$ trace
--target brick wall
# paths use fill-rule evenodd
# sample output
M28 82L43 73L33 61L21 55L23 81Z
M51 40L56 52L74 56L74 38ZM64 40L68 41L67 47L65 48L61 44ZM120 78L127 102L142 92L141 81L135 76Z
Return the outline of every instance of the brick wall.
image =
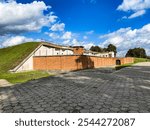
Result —
M74 55L83 55L84 51L84 48L82 47L74 47L73 49Z
M125 64L132 63L134 62L134 58L128 57L126 58L120 58L121 62L121 64Z
M78 56L74 55L72 56L48 56L34 57L33 60L33 66L34 70L75 70L91 68L95 68L111 66L115 66L116 64L116 60L118 59L122 62L120 63L123 64L132 63L133 62L133 58L104 58L91 56L84 56L82 55Z

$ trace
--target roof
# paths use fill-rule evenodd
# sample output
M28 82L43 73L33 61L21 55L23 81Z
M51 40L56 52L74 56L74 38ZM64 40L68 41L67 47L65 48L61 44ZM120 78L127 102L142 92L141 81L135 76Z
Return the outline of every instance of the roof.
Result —
M72 46L72 48L85 48L82 46Z
M52 47L62 49L66 49L73 50L73 48L68 46L59 45L51 43L45 42L41 42L41 45Z

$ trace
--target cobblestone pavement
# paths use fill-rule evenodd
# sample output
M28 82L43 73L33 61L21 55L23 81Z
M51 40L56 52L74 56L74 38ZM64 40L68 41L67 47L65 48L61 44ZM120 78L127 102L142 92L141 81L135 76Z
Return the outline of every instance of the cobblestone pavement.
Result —
M86 113L88 112L93 113L111 113L109 112L115 113L119 112L119 113L123 112L125 113L129 112L133 112L145 113L150 112L150 67L145 67L135 66L133 67L125 68L118 71L114 71L107 69L94 69L78 71L51 77L39 79L40 80L35 80L22 84L11 87L4 88L0 88L0 112L8 112L12 113L13 112L18 113L41 112L48 112L55 113L59 112L64 113L79 113L77 112Z

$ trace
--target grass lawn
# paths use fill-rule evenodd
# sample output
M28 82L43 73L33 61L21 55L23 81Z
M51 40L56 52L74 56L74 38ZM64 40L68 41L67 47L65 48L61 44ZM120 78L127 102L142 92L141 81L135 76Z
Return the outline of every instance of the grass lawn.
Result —
M145 62L150 62L150 59L142 58L134 58L134 63Z
M128 64L120 65L115 67L116 70L119 70L123 68L132 66L134 63L130 63Z
M27 42L29 43L25 43L18 45L5 48L1 48L0 51L0 79L5 79L11 83L15 84L16 83L22 83L27 81L44 77L50 76L47 72L41 71L34 71L18 73L9 73L9 70L15 68L18 64L19 63L25 59L34 49L42 43L38 42Z
M1 48L0 51L0 73L4 73L9 71L9 70L14 68L30 54L35 48L41 44L42 43L34 42L27 42L29 43L25 43L18 45L5 48Z
M40 78L49 76L51 75L44 71L29 71L31 72L27 72L15 73L4 73L2 74L1 72L0 77L0 79L5 79L11 83L15 84L18 83L23 83L28 81L31 80Z

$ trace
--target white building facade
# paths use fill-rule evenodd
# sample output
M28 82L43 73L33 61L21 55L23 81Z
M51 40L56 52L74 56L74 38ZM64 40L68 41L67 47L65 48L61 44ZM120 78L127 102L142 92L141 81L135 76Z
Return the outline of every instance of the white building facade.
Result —
M108 59L108 57L112 58L115 57L115 53L113 52L104 52L102 53L90 51L86 51L85 50L84 55L93 56L103 57L107 57Z

